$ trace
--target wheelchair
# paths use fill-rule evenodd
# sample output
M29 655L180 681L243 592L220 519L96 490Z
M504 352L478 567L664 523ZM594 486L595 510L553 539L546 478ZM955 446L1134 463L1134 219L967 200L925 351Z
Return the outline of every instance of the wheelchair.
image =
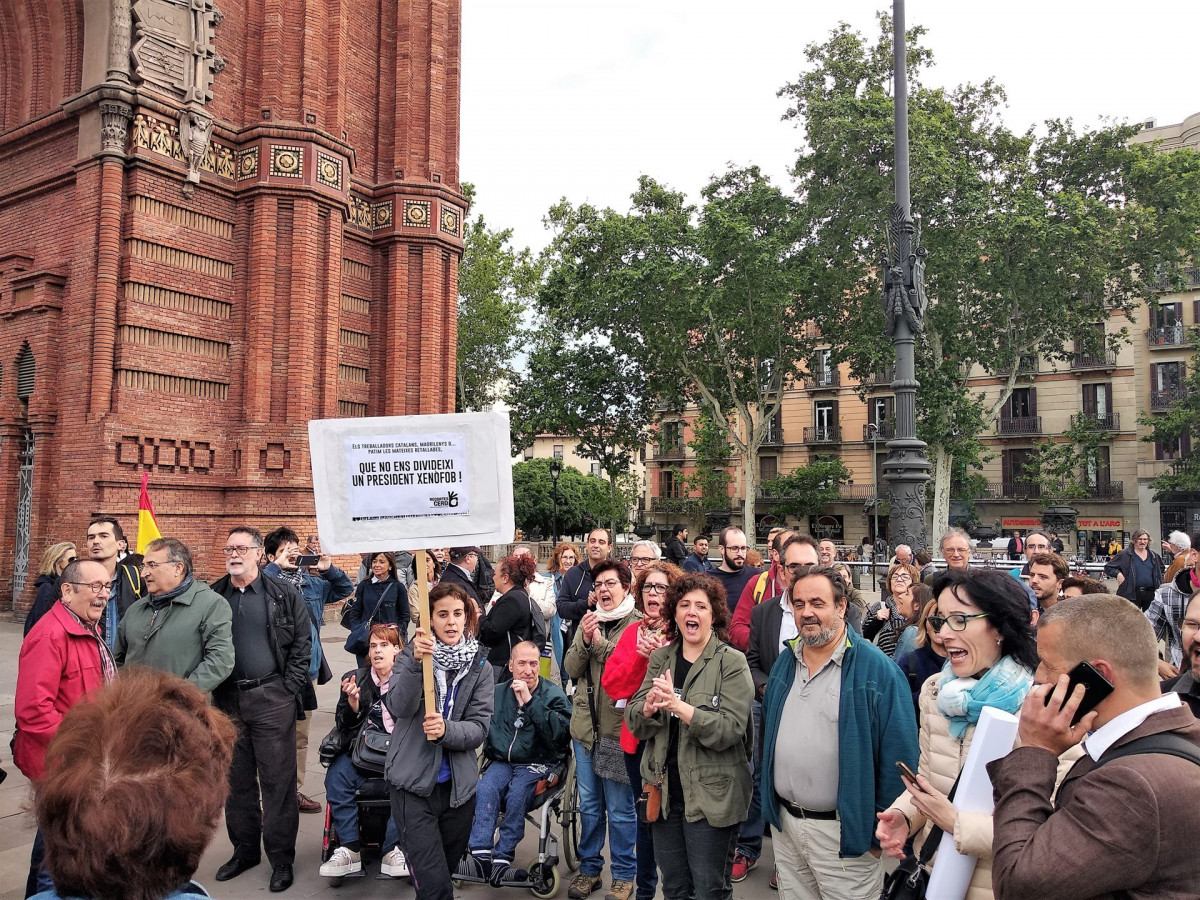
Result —
M526 866L527 880L499 882L499 887L527 888L539 900L548 900L556 895L561 884L557 867L561 845L563 860L571 872L579 868L579 850L580 820L574 756L569 756L537 783L530 807L525 816L528 822L538 827L538 856ZM489 883L469 850L458 863L453 877L456 884ZM562 836L561 840L551 831L551 817L558 823ZM533 814L540 811L538 819Z
M389 787L386 780L381 776L366 779L356 792L355 800L358 811L358 821L364 858L371 852L382 856L382 845L388 820L391 814ZM326 863L340 844L332 820L332 807L325 803L325 820L322 841L321 863ZM327 878L331 887L340 887L346 878L360 878L366 875L365 864L363 869L358 872L339 877ZM392 881L390 876L378 874L376 879Z

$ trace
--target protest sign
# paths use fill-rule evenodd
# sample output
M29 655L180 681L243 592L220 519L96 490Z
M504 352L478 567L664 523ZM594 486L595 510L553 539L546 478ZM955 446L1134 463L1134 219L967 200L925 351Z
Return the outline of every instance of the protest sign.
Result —
M493 544L511 541L515 532L507 415L502 413L467 413L463 414L321 420L308 423L316 510L322 545L335 553Z

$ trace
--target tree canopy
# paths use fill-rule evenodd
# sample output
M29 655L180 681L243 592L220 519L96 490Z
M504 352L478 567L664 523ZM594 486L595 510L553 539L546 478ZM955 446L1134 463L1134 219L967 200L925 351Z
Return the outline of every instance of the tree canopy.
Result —
M612 509L609 485L601 479L568 466L563 466L558 482L557 524L559 535L582 534L601 524L613 522L618 530L624 530L628 523L628 507ZM553 533L554 494L548 459L536 459L516 464L513 468L514 510L516 524L527 536L540 534L549 541Z
M1160 155L1148 146L1128 143L1138 126L1114 125L1079 130L1069 121L1047 121L1042 131L1011 132L999 119L1006 95L993 80L946 89L924 83L933 55L921 42L923 28L909 31L908 67L912 205L928 257L925 282L931 303L924 341L918 345L918 435L930 443L936 482L934 531L944 528L954 455L979 453L978 436L1009 397L1031 355L1065 367L1074 352L1096 354L1127 339L1125 326L1106 336L1098 324L1132 315L1161 280L1181 281L1179 266L1200 248L1200 156L1189 150ZM786 115L801 128L805 141L794 168L813 259L811 290L819 328L857 377L866 377L890 364L892 350L883 333L879 260L885 249L885 217L893 192L891 20L881 14L879 34L872 41L843 23L824 42L807 47L808 69L779 92L792 103ZM986 404L968 388L968 374L975 365L1000 381L1000 391Z

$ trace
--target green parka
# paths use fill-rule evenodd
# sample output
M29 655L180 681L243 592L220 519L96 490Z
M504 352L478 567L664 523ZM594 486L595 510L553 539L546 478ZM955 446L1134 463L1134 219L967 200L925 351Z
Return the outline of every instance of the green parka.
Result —
M589 751L593 748L594 734L587 689L589 682L594 689L593 699L599 723L599 735L619 739L622 710L616 708L613 701L602 688L601 681L604 664L615 648L623 631L641 616L634 610L620 620L601 624L600 633L591 644L584 644L582 629L577 628L571 645L564 657L563 670L576 681L570 729L571 737L583 744Z
M684 791L684 818L689 822L704 820L717 829L744 822L750 806L752 783L750 763L754 739L751 707L755 689L745 655L713 635L688 673L682 691L682 700L695 708L690 725L679 721L678 768ZM647 743L640 768L644 781L661 785L664 817L670 806L666 759L670 741L669 714L661 710L648 718L643 715L643 706L656 677L676 667L681 644L678 640L652 653L643 683L625 709L625 723L635 737Z

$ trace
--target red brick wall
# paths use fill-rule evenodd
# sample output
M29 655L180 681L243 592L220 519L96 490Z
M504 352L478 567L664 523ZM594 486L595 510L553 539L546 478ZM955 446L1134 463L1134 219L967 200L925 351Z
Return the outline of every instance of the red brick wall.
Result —
M414 0L368 5L339 0L222 0L216 47L227 63L213 81L214 146L238 155L235 178L204 170L192 196L184 195L185 164L131 134L125 155L97 156L99 122L86 103L68 113L58 104L81 89L83 4L67 0L0 3L0 607L11 599L17 512L17 444L25 427L37 433L29 572L19 607L29 604L42 549L53 540L82 540L88 517L101 512L119 516L134 540L139 477L148 471L160 529L192 545L202 575L224 571L219 549L230 526L247 522L265 532L281 524L315 534L307 437L310 418L439 412L452 410L457 274L464 206L458 172L460 3L456 0ZM130 104L145 125L178 121L170 99L141 86ZM36 361L35 387L26 404L16 397L15 359L27 343ZM272 151L302 152L302 163L272 168Z

